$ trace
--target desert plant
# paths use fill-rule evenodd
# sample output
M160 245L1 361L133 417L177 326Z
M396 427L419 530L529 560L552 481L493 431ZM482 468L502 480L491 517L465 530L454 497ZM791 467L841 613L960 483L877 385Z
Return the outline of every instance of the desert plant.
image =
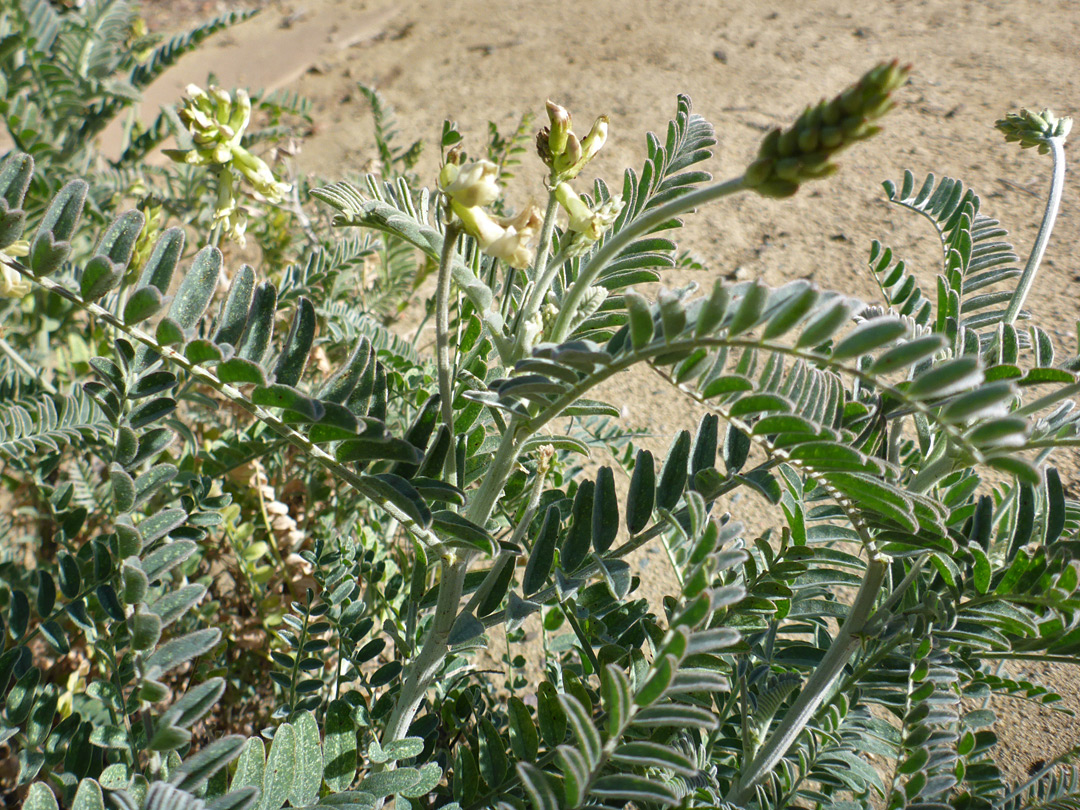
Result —
M110 225L91 258L54 281L76 231L87 186L76 179L59 191L19 258L13 256L32 159L13 154L0 169L5 290L44 289L109 330L81 388L50 392L35 375L0 389L0 452L8 481L32 491L43 551L4 568L3 735L18 751L28 807L83 807L211 808L404 805L432 808L634 806L1073 806L1079 781L1049 768L1028 785L1010 785L994 764L993 712L967 699L1013 694L1051 704L1056 695L998 669L1003 660L1074 661L1078 643L1077 509L1048 460L1053 450L1078 444L1076 358L1059 361L1045 329L1018 327L1060 200L1067 119L1024 112L1000 123L1009 139L1052 152L1056 167L1041 235L1024 270L976 194L951 178L885 184L889 200L929 218L941 243L942 268L930 295L887 246L873 244L868 264L885 297L875 306L797 280L773 291L758 282L716 283L704 296L661 290L653 304L635 290L675 264L681 215L736 192L781 198L834 171L836 152L873 134L908 70L889 62L767 137L744 175L716 184L703 168L716 136L683 96L664 139L650 134L644 169L625 172L619 196L599 179L585 198L571 186L608 137L605 116L580 138L567 111L552 103L536 144L548 172L548 207L498 218L498 165L464 156L460 132L446 126L438 189L413 191L405 178L317 189L343 228L366 228L412 245L437 266L435 359L428 360L372 322L347 334L305 295L288 296L244 266L212 319L206 319L223 259L215 246L202 247L169 303L166 298L179 256L177 231L164 233L138 280L123 273L142 220L129 212ZM247 553L228 473L257 458L272 466L254 479L263 520L290 511L272 460L287 453L305 505L303 564L274 626L266 679L274 689L263 732L245 738L223 723L200 748L188 732L237 678L210 615L194 609L216 571L209 534L221 525L239 556ZM661 463L614 426L619 409L591 398L600 383L644 363L709 411L694 431L679 431ZM680 587L650 606L630 554L652 542L662 544ZM724 498L743 487L777 507L784 518L756 535L723 509ZM42 667L75 640L90 660L70 702ZM535 685L520 676L523 626L541 628L543 678ZM477 673L483 649L505 638L504 681ZM614 462L584 474L573 459L608 443L620 448ZM318 324L356 341L334 368ZM292 309L286 338L272 339L281 308ZM200 442L201 420L231 425ZM630 478L621 496L616 467Z

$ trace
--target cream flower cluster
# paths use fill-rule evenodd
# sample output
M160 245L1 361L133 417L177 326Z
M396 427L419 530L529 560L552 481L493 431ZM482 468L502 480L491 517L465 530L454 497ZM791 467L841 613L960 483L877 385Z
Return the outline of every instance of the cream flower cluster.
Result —
M497 258L517 269L526 269L533 259L534 249L530 244L542 224L541 212L534 206L529 206L514 217L498 218L492 216L484 209L498 198L499 192L497 181L497 166L486 160L457 164L452 156L439 173L439 187L449 198L452 211L460 220L466 233L474 237L486 254Z

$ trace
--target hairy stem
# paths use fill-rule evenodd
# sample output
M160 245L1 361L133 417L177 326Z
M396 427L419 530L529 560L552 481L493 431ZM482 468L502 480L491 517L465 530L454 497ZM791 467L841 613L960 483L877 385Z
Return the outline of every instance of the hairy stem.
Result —
M450 432L451 448L457 446L453 440L453 383L450 365L449 336L449 303L451 276L451 268L456 251L456 243L461 227L455 220L447 224L444 236L444 241L440 259L436 297L436 345L438 380L443 420ZM447 454L445 471L448 480L454 480L455 475L456 453L452 450Z
M442 574L433 621L420 652L408 667L408 674L383 735L382 742L384 746L405 736L428 688L434 679L447 655L447 641L457 615L468 564L468 560L445 556L442 561Z
M588 290L599 276L603 269L637 238L654 230L666 222L699 206L732 194L744 188L744 176L695 190L658 207L637 219L609 238L583 267L561 304L559 313L549 340L560 344L567 338L575 316Z
M444 556L442 564L442 574L433 621L420 652L409 665L407 676L383 735L383 746L401 738L406 734L427 690L438 673L449 651L448 644L449 635L458 614L464 586L464 582L471 555L467 553L459 558ZM495 505L516 460L520 444L514 440L517 426L516 422L510 422L490 467L465 513L466 517L480 525L484 525Z
M516 343L514 353L514 359L518 359L523 354L524 326L540 309L547 293L559 269L559 264L555 262L547 263L558 207L558 201L553 189L549 194L549 198L531 277L532 286L524 303L515 318Z
M1031 288L1051 235L1060 206L1065 177L1065 158L1063 148L1064 138L1051 136L1048 140L1053 161L1052 180L1045 210L1036 239L1013 296L1009 303L1002 321L1007 325L1015 322Z
M805 728L832 685L847 664L860 642L859 637L867 625L876 599L881 589L889 565L884 557L871 559L859 591L848 615L824 657L776 729L751 763L747 766L725 799L730 804L742 806L753 796L756 788L772 771Z

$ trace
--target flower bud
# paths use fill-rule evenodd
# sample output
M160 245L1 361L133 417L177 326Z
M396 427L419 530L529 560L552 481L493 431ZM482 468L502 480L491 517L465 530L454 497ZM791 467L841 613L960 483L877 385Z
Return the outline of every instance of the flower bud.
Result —
M606 142L608 134L609 118L605 115L597 118L590 131L581 144L584 153L583 158L585 162L590 161L600 150Z
M1007 142L1018 142L1023 149L1037 147L1041 154L1046 154L1050 150L1049 142L1051 138L1065 139L1071 130L1072 119L1067 117L1059 118L1048 109L1044 109L1038 114L1023 108L1019 113L1010 113L995 123L996 128L1004 134Z
M552 157L561 155L565 150L568 136L571 130L572 120L570 113L564 108L549 100L546 105L550 123L547 139L548 148Z

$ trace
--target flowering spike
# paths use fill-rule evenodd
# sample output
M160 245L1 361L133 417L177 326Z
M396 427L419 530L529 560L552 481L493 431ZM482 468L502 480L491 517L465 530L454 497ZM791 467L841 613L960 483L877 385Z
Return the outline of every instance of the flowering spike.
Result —
M193 149L167 149L162 151L173 160L188 165L217 167L219 183L217 205L213 218L236 241L243 245L246 219L238 207L234 192L234 171L245 177L256 192L271 203L281 202L291 190L291 185L278 180L266 162L246 149L241 143L243 134L250 123L252 107L250 97L242 88L231 94L225 90L211 85L208 91L190 84L186 89L187 98L177 115L187 129L194 145Z
M1039 114L1023 108L1019 113L1009 113L1004 118L997 121L995 125L1005 136L1007 142L1019 142L1022 148L1038 147L1040 154L1046 154L1049 150L1049 139L1054 138L1065 139L1071 130L1072 119L1068 117L1057 118L1049 109L1043 109Z
M787 197L797 192L800 183L832 174L838 167L830 160L836 153L856 142L871 137L880 130L872 123L893 107L891 92L904 84L910 71L910 66L900 66L896 60L875 66L857 82L830 101L824 101L803 111L793 125L785 130L775 129L763 139L757 156L744 173L744 185L767 197Z

